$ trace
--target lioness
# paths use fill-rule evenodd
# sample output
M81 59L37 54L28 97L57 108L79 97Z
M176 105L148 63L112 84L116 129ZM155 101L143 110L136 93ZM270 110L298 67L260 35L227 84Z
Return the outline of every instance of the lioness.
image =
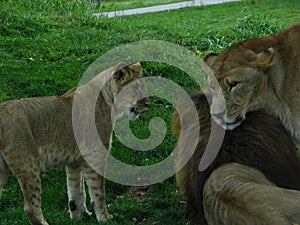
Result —
M129 83L135 83L133 89L128 96L122 96L121 107L123 112L133 119L137 118L139 114L146 112L149 100L145 95L145 90L142 81L138 79L142 74L141 64L137 63L129 66L123 62L104 71L85 84L73 89L61 96L28 98L24 99L9 101L0 104L0 196L7 181L9 168L18 179L24 198L24 209L31 223L35 225L44 225L48 224L43 216L41 206L41 189L40 170L49 170L62 165L66 165L70 218L80 218L91 213L86 209L84 179L87 183L93 208L98 221L105 221L111 217L107 212L105 200L104 178L95 172L84 159L75 141L72 125L72 105L74 97L78 96L87 98L91 92L99 93L95 107L96 127L105 148L109 149L112 130L111 111L115 96ZM101 86L107 77L108 80L100 91ZM139 102L132 99L140 99Z
M211 69L216 78L219 83L221 91L218 89L216 84L209 74L208 84L214 95L212 103L211 112L213 117L218 123L223 125L226 129L231 130L239 126L246 116L247 112L261 109L265 109L271 112L274 116L278 117L300 147L300 40L300 25L296 25L287 29L268 37L251 39L235 44L220 54L218 55L212 52L205 54L204 61L208 67L204 66L204 70ZM223 94L225 101L225 105L221 103L221 94Z
M181 190L187 198L186 217L195 224L206 224L203 206L203 196L210 199L209 202L216 201L220 210L224 207L223 212L213 210L213 206L206 206L206 216L214 217L220 212L220 221L226 213L230 213L235 216L228 218L228 224L238 224L238 221L232 220L230 218L238 218L238 214L245 215L251 215L249 209L260 209L258 214L252 214L254 220L259 220L260 216L268 215L268 210L276 201L278 190L270 187L266 193L269 191L268 199L264 199L264 204L269 206L262 211L261 201L249 198L255 193L247 193L246 189L233 188L237 186L243 186L242 181L245 181L245 185L251 181L251 176L256 177L258 173L262 173L270 182L280 187L300 190L300 161L296 155L297 148L279 120L263 111L250 112L243 124L234 130L230 131L226 131L221 148L211 165L204 171L199 171L199 165L204 152L206 149L212 130L216 128L215 121L211 119L209 102L211 97L207 100L205 94L198 94L191 97L198 111L200 130L199 142L191 158L188 162L176 175L177 181ZM242 171L237 171L243 179L240 182L237 175L231 174L236 177L229 182L226 177L219 181L220 184L226 181L228 186L214 186L216 181L211 181L209 185L217 189L203 192L203 187L204 183L214 169L231 162L235 162L244 165L246 165L258 170L250 176ZM182 108L188 109L184 112L181 112L180 116L175 112L173 118L173 129L175 133L181 132L181 121L185 121L190 115L189 108L186 102L182 102ZM183 143L178 146L178 150L174 156L176 165L181 165L187 151L185 147L188 143ZM280 206L273 206L279 210L273 213L279 215L284 209ZM238 195L234 199L226 187L231 187L232 191ZM269 224L266 219L262 219L260 224ZM226 176L230 177L230 172L225 172ZM283 203L282 207L285 207L287 203ZM211 223L219 225L223 223ZM190 123L191 126L196 123ZM192 136L185 133L186 136ZM222 199L218 198L222 195ZM187 142L191 140L185 140Z

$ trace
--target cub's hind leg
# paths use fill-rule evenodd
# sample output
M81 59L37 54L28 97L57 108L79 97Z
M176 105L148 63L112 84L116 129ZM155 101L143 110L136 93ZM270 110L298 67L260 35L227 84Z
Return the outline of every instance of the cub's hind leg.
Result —
M8 175L9 174L8 167L2 155L0 153L0 200L1 198L4 187L7 183Z
M108 213L106 205L105 185L104 181L104 177L103 177L95 172L92 168L87 165L84 168L84 177L86 181L89 188L89 191L92 205L98 221L106 221L112 218L113 216Z
M79 219L86 216L89 216L91 213L87 210L86 205L86 197L84 181L82 171L82 167L80 166L74 167L66 166L67 182L69 205L70 215L71 219L75 219L75 218Z
M2 154L4 157L8 166L12 172L17 178L23 194L24 204L24 210L26 214L32 225L48 225L42 213L41 204L41 196L42 190L41 190L40 167L40 159L35 146L34 142L28 138L26 142L18 145L14 142L7 145Z
M31 173L29 176L25 175L21 175L17 176L23 193L24 201L24 210L28 217L32 225L48 225L42 213L41 204L41 192L42 194L41 185L41 181L39 176L39 172L37 173Z

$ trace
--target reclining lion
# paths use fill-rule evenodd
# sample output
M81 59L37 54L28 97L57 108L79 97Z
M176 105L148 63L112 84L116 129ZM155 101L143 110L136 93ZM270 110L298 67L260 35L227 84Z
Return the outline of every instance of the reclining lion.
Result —
M279 120L263 111L257 111L249 113L246 120L239 127L232 131L226 131L220 151L210 166L205 171L199 171L199 165L211 134L212 123L216 123L211 118L209 104L204 94L198 94L191 97L198 111L200 127L200 135L197 147L190 160L177 174L177 181L181 190L187 198L186 217L195 224L206 224L206 217L210 225L233 224L243 224L244 219L249 220L249 224L269 224L267 219L270 214L271 207L275 210L272 214L274 220L278 219L278 223L271 224L285 224L280 221L296 221L291 218L297 218L299 223L300 208L299 202L300 193L281 189L277 187L300 190L300 162L296 154L297 148ZM176 165L180 165L186 154L185 146L189 145L183 143L175 155ZM173 118L173 129L176 133L180 132L181 127L179 115L175 112ZM187 109L185 113L181 113L182 121L189 116L188 106L184 107L185 102L182 107ZM221 166L227 163L237 163L241 166L226 166L227 170ZM218 169L215 175L210 175L214 169ZM256 190L259 195L255 195L252 190ZM279 204L286 197L287 201ZM296 201L288 201L294 197ZM205 188L203 193L203 187L206 180ZM294 215L296 208L298 213Z
M300 191L278 187L271 182L258 170L251 167L235 163L229 163L221 166L214 170L205 183L203 191L203 200L205 216L209 225L268 225L289 225L293 224L295 225L300 223Z

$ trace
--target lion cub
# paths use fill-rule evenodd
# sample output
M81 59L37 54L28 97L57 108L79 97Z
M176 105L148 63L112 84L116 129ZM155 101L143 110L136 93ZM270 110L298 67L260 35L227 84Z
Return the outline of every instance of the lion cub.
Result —
M100 92L95 106L96 128L105 148L109 149L113 126L111 119L111 110L116 95L130 82L135 81L134 89L129 96L122 96L120 101L122 112L132 119L137 118L139 114L146 112L149 101L145 94L145 90L142 81L138 79L142 74L141 64L137 63L129 66L124 63L119 64L104 71L82 86L73 89L61 96L28 98L0 103L0 199L4 186L7 182L9 168L18 179L24 198L24 209L32 225L48 225L42 213L41 204L41 187L40 170L49 170L62 165L66 166L70 218L80 218L91 213L86 209L84 179L89 188L92 205L98 221L105 221L112 217L107 211L105 198L104 177L98 174L86 161L79 150L74 137L72 123L72 104L75 96L96 91ZM103 84L103 78L109 78L101 90L99 86Z

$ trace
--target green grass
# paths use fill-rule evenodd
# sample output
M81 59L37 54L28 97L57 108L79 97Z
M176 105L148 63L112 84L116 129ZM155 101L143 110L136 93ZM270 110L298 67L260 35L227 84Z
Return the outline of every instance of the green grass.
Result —
M268 35L294 24L299 23L300 7L298 0L252 0L213 6L191 8L174 11L140 15L120 18L92 18L96 6L79 2L58 0L50 1L34 1L9 0L0 2L0 58L0 102L25 97L59 95L76 86L81 76L91 63L109 50L126 43L144 40L162 40L178 44L185 47L199 56L199 60L207 50L213 50L217 52L222 51L233 43L252 37L258 37ZM146 191L142 191L141 195L127 187L108 181L107 188L109 211L114 215L114 219L106 224L185 224L183 198L178 194L174 176L166 181L153 185ZM147 152L136 152L124 147L115 136L112 148L112 154L117 158L125 162L136 165L148 165L162 160L171 153L176 143L176 139L171 134L170 120L173 109L167 101L153 97L150 112L130 124L137 137L145 137L149 135L148 124L151 118L156 116L164 119L167 125L168 132L164 141L154 150ZM64 168L59 169L42 174L43 190L43 208L44 214L50 224L98 224L94 217L81 221L71 222L66 213L67 209L67 195ZM19 224L29 224L23 210L22 196L16 178L10 175L8 184L0 202L0 225ZM189 93L200 91L199 86L185 73L174 67L160 63L148 62L142 62L145 76L160 76L170 79L180 85Z

